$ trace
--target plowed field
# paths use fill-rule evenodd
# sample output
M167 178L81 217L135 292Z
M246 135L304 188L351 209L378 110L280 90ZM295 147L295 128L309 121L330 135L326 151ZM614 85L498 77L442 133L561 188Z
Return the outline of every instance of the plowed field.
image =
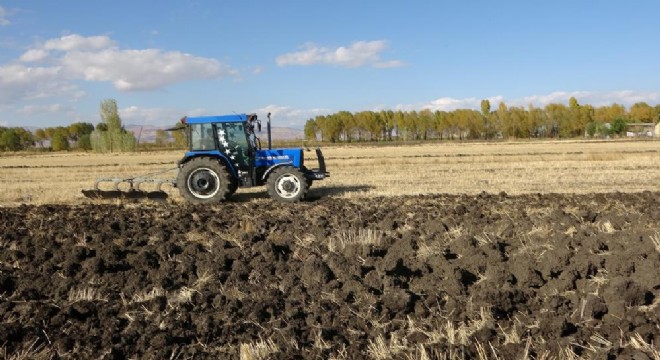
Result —
M239 199L209 208L174 204L27 205L0 209L0 359L52 358L57 359L219 359L223 358L326 359L433 359L614 358L659 359L660 324L660 192L646 192L634 194L460 195L433 195L344 199L327 197L286 207L268 200L243 201Z

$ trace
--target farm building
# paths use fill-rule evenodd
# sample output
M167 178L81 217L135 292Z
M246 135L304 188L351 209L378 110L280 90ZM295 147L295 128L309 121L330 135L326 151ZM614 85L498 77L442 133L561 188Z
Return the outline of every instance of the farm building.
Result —
M649 123L627 123L627 136L631 137L642 136L649 136L647 137L659 136L660 129L659 124Z

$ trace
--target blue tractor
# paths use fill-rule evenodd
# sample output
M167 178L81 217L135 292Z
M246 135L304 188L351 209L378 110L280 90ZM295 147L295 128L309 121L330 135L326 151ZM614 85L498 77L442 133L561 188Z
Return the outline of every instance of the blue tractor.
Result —
M217 116L185 117L181 119L182 125L168 130L173 131L185 131L188 137L189 148L175 169L167 169L153 174L131 177L106 177L97 179L92 190L82 190L84 195L91 198L142 198L163 199L169 195L160 188L165 183L178 188L184 199L190 203L201 204L213 203L225 200L240 187L250 187L266 185L268 193L273 199L283 202L297 202L306 198L309 189L314 181L321 180L329 176L321 150L317 148L318 168L308 168L304 162L303 148L273 149L271 143L270 112L268 118L268 149L262 149L260 140L255 133L255 127L261 132L261 123L256 114L237 114ZM175 170L177 174L176 179L159 179L152 176ZM145 191L140 188L144 183L155 185L157 191ZM112 190L100 190L100 184L112 183Z
M282 202L297 202L305 198L314 181L321 180L329 176L321 150L317 148L318 168L308 168L304 162L303 148L272 149L271 143L270 112L267 125L268 137L268 149L262 149L260 140L255 133L255 128L261 131L261 123L256 114L237 114L217 116L185 117L181 120L185 127L188 137L189 149L178 163L179 168L175 183L184 199L192 203L211 203L224 200L235 192L240 187L250 187L266 185L269 197Z

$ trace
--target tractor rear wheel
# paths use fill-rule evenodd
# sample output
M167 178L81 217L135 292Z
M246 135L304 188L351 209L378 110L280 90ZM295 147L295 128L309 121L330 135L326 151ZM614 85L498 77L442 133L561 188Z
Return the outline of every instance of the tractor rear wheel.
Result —
M180 170L177 177L177 185L183 198L187 201L194 204L211 203L218 202L226 199L230 193L231 179L230 175L226 168L219 160L206 157L195 158L184 164Z
M293 203L302 200L306 197L309 187L306 179L304 175L299 169L292 166L283 166L275 169L269 176L267 182L267 189L270 197L281 202Z

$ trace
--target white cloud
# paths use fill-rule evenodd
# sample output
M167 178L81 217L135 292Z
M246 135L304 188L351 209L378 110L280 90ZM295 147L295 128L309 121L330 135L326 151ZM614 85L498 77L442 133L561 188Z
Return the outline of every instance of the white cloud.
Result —
M115 46L116 42L106 36L91 36L87 37L76 34L71 34L55 39L51 39L45 42L42 48L46 50L70 51L81 50L79 51L90 50L99 50Z
M66 80L62 68L58 66L50 67L30 67L19 64L11 64L13 65L0 66L0 104L7 104L22 100L46 98L57 96L79 97L81 94L76 85Z
M119 109L119 114L124 124L131 125L143 125L166 126L173 126L184 116L200 116L211 115L207 109L190 109L186 110L171 108L163 108L159 107L149 108L137 106L134 105Z
M434 111L440 110L441 111L452 111L458 109L469 108L473 108L480 102L475 98L456 99L447 97L443 97L432 101L428 104L422 107L424 109L428 109Z
M30 49L20 56L19 60L25 62L37 62L42 61L49 57L50 53L46 50L40 48L38 49Z
M637 102L645 102L653 104L660 102L660 92L648 92L626 90L622 91L599 92L597 91L577 91L569 92L559 91L544 95L538 95L528 96L521 99L515 99L511 100L511 104L517 106L525 106L532 104L539 107L543 107L551 103L562 103L567 104L570 98L574 97L582 104L587 104L598 107L599 106L609 105L616 103L629 106Z
M16 62L0 66L0 104L8 104L23 100L61 96L79 98L82 94L75 82L79 80L106 82L112 83L119 91L141 91L156 90L177 83L191 80L212 79L238 75L237 71L215 59L194 56L176 51L164 51L157 49L119 49L115 41L106 36L93 36L87 37L76 34L72 34L53 39L37 44L24 52ZM34 64L36 66L25 66L19 62Z
M6 10L1 6L0 7L0 26L6 26L10 24L10 22L7 18L8 14Z
M60 104L51 104L49 105L27 105L17 111L19 114L31 116L43 114L52 114L65 113L71 111L72 107Z
M4 121L0 120L0 127L8 127L9 125L7 121Z
M120 116L125 124L144 125L156 125L160 126L169 125L174 125L182 117L186 114L181 111L169 108L145 108L137 106L130 106L125 108L119 109Z
M426 109L434 111L451 111L459 109L480 109L482 99L478 99L473 97L469 98L458 99L449 97L442 97L420 105L397 105L395 110L422 110ZM495 107L499 102L504 101L504 98L500 96L496 96L485 99L491 103L491 108Z
M583 96L576 96L576 99L581 102L590 104L595 106L610 105L614 102L625 105L631 105L638 102L646 102L653 105L660 103L660 92L647 92L624 90L625 91L601 92L588 92Z
M391 61L381 61L380 54L386 49L388 45L387 41L381 40L376 41L361 41L355 42L347 47L342 46L335 49L320 47L313 43L308 43L304 45L300 51L284 54L277 57L276 62L278 66L302 65L301 66L320 64L344 67L359 67L363 66L386 67L391 67L402 66L403 62L395 60Z
M568 104L570 98L575 97L579 103L592 105L597 107L617 103L622 105L629 106L637 102L646 102L650 104L656 104L660 102L660 92L647 92L625 90L625 91L600 92L590 91L574 91L570 92L562 91L553 92L548 94L532 95L520 98L506 98L502 96L496 96L487 98L491 105L491 109L496 109L499 103L504 102L507 106L528 107L530 104L536 107L544 107L549 104L554 103ZM465 98L459 99L447 97L442 97L421 105L407 104L396 105L395 109L406 110L425 109L447 111L452 111L458 109L469 109L480 110L480 104L482 99L472 98Z
M272 125L280 127L293 127L302 128L308 119L321 115L332 113L334 111L327 109L296 109L288 106L269 105L252 111L258 115L264 125L267 120L267 114L271 112Z
M511 101L512 105L519 106L526 106L530 104L541 107L553 103L567 103L571 97L574 97L579 100L579 99L587 97L591 93L586 91L578 91L570 92L558 91L549 94L528 96L521 99L514 99Z
M237 75L236 71L214 59L193 56L176 51L166 52L157 49L131 50L106 49L98 52L74 51L66 53L61 60L62 66L77 77L81 77L89 81L111 82L116 89L124 91L147 90L155 90L176 83L191 80L218 78Z

